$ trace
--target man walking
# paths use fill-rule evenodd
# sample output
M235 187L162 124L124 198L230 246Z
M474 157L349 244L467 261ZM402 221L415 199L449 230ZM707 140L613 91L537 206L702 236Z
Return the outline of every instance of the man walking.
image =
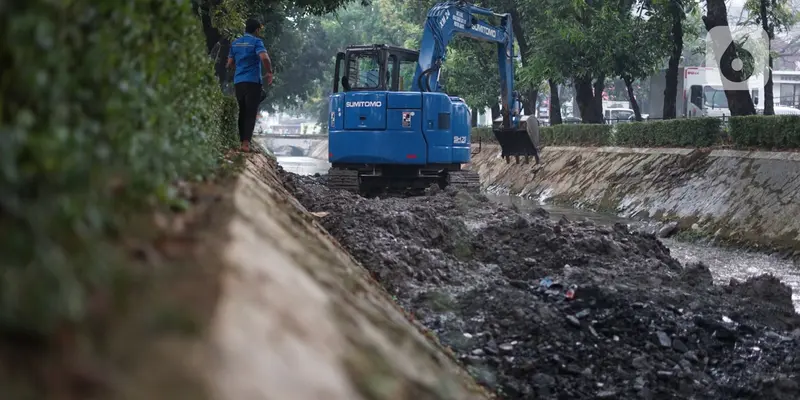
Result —
M262 92L263 78L266 77L267 83L271 85L273 80L271 62L262 40L256 36L260 34L263 25L254 19L247 19L245 29L245 35L232 41L227 64L228 69L235 67L234 84L236 96L239 108L238 127L242 151L250 152L250 142L254 130ZM264 76L262 70L267 72Z

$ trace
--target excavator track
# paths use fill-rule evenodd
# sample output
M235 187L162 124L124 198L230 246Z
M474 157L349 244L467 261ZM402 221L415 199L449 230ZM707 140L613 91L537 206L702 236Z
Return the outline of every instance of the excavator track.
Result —
M451 171L448 175L448 185L469 191L480 191L480 178L477 173L469 170L461 170L459 171Z
M330 168L328 173L327 184L328 188L334 190L345 190L354 193L359 193L360 185L359 172L356 170L351 170L336 168Z

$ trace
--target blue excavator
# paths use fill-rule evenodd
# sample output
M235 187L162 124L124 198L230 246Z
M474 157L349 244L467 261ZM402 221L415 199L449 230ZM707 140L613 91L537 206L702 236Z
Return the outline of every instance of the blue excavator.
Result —
M381 44L349 46L337 54L332 94L329 100L329 160L331 164L327 181L328 187L368 195L378 192L423 190L435 184L442 188L451 185L473 190L480 187L477 173L463 168L471 159L471 118L469 106L460 98L443 93L438 78L448 44L457 34L480 40L496 43L501 84L500 97L503 123L492 131L501 146L501 155L508 161L510 157L524 157L527 163L530 156L538 157L533 141L520 122L520 101L514 89L514 39L510 14L501 14L461 1L446 1L435 5L428 12L419 51ZM498 27L485 22L491 18L501 21Z

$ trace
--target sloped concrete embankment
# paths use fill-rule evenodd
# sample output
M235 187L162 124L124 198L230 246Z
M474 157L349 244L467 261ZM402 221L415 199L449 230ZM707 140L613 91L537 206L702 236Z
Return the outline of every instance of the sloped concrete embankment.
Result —
M217 399L230 400L271 399L281 400L324 399L477 399L486 397L449 356L424 335L355 261L348 256L297 201L285 191L276 177L277 166L272 159L259 155L251 157L237 183L234 198L235 213L228 226L230 241L223 256L227 265L221 298L212 324L209 378Z
M542 152L543 165L507 163L499 157L499 146L484 144L480 153L473 156L473 167L480 173L483 187L553 203L616 213L624 217L645 218L678 222L678 228L740 244L784 250L800 256L800 182L800 153L720 150L615 148L547 147Z
M314 158L324 160L328 160L328 140L320 140L316 141L309 151L308 156Z

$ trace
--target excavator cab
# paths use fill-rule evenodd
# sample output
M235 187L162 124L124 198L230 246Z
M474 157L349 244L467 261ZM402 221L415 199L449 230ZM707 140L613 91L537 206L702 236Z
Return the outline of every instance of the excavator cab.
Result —
M337 53L333 87L333 93L343 92L358 91L409 91L415 68L418 60L419 52L399 47L387 45L357 45L347 47L344 52Z
M394 46L373 44L350 46L337 54L333 86L333 93L357 91L411 91L415 70L420 52ZM518 93L514 93L514 105L507 113L503 112L503 118L508 120L508 123L495 124L493 133L501 148L501 155L508 163L513 157L518 164L522 159L527 164L532 156L538 159L539 138L538 129L530 135L526 127L526 118L520 114L520 103ZM385 79L378 79L381 75Z
M329 106L329 159L328 187L371 195L388 190L414 193L426 190L433 184L441 187L458 186L472 190L480 187L478 174L462 167L470 161L470 125L469 109L462 99L437 91L419 91L413 86L421 52L383 44L349 46L337 55Z

